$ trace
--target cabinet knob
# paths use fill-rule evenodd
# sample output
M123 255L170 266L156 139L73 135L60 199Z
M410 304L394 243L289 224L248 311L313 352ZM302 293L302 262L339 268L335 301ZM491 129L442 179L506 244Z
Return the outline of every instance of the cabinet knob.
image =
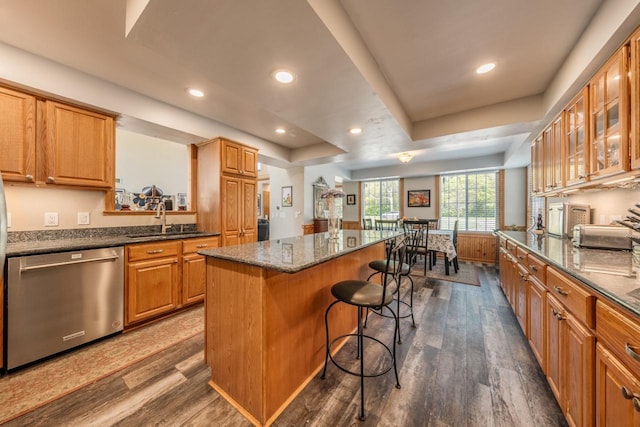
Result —
M55 178L53 176L49 176L48 178L47 176L47 181L51 183L55 182Z
M632 393L624 386L622 386L621 389L622 396L626 399L631 399L635 397L633 393Z
M26 175L25 176L26 180L32 182L34 179L33 175L29 174L28 174Z
M625 346L625 352L635 360L640 362L640 354L637 353L630 344L626 343Z
M640 412L640 399L637 397L632 398L633 406L636 412Z
M531 270L537 272L538 270L538 269L535 265L531 265L531 263L529 266Z

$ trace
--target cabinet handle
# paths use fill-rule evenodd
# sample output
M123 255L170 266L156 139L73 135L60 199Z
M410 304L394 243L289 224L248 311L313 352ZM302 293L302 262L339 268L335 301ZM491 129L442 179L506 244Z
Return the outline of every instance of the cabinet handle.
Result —
M33 181L34 179L33 175L29 174L25 175L26 180L29 181Z
M621 387L621 392L624 398L628 400L632 399L637 396L632 393L624 386Z
M640 363L640 354L636 353L632 347L627 343L625 345L625 350L627 354L637 361L639 361Z
M561 313L557 311L554 309L552 309L552 314L559 320L563 320L564 318Z
M48 178L47 176L47 181L51 183L54 183L55 182L55 178L53 176L49 176Z
M632 401L633 402L633 406L636 412L640 412L640 400L638 397L634 397Z
M529 266L532 271L537 272L538 270L538 269L535 265L531 265L531 263Z
M158 249L154 250L149 250L148 249L147 254L157 254L162 253L165 251L162 249Z
M561 288L557 286L554 286L554 290L559 294L565 296L569 294L564 290Z
M208 247L208 244L199 244L195 247L199 248L203 248Z

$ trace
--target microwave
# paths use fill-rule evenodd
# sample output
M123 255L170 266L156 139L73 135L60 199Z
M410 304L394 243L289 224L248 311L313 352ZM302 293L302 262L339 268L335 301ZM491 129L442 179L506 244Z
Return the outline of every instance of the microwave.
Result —
M590 224L591 209L589 205L583 204L578 204L563 202L557 202L548 204L547 215L547 233L560 237L573 237L573 230L575 225L582 224Z

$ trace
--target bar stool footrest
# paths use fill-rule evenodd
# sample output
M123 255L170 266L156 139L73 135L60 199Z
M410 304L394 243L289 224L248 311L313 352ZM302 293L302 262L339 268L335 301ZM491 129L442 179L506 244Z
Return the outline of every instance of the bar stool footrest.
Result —
M389 346L376 338L368 335L362 335L363 340L366 339L376 342L384 348L388 354L391 362L388 367L384 366L380 371L373 373L363 373L362 376L366 378L377 377L385 374L393 368L393 353ZM330 350L335 342L347 337L353 337L358 338L358 334L351 333L338 336L331 341L329 345L329 358L337 368L348 374L356 376L361 376L361 373L352 371L344 367L334 359L334 356Z

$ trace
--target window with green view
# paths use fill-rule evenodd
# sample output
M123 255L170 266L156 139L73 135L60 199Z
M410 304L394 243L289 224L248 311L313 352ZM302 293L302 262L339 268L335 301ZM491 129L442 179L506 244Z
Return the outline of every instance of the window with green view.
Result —
M371 181L363 182L363 217L375 219L399 219L400 205L400 183L399 179Z
M440 195L440 229L453 229L455 221L458 220L458 229L473 231L494 231L498 223L498 171L482 172L441 176Z

